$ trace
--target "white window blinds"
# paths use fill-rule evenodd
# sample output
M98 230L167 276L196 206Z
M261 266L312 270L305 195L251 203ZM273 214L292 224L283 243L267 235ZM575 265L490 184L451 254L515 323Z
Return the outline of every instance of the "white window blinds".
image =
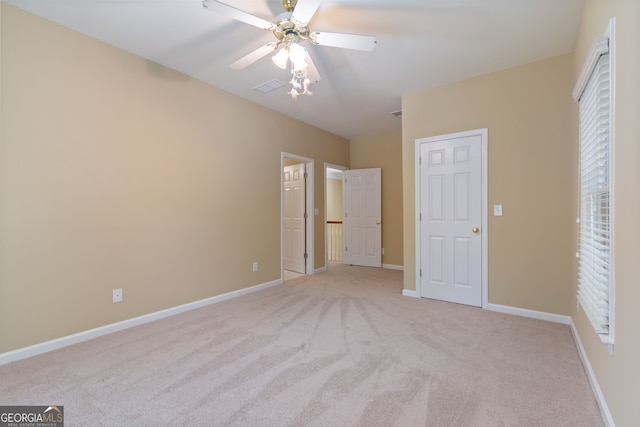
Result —
M612 212L612 78L608 38L604 38L593 44L596 48L589 75L585 73L586 83L579 93L573 92L579 97L580 151L580 191L579 224L578 301L597 333L605 343L613 344L612 315L613 291Z

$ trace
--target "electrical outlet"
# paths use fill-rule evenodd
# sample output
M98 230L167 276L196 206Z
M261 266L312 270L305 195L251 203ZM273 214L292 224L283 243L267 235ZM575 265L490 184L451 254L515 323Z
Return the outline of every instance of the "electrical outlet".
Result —
M258 262L253 262L252 268L253 272L257 272L258 270Z
M122 302L123 300L123 293L121 288L119 289L114 289L112 292L112 299L113 303Z

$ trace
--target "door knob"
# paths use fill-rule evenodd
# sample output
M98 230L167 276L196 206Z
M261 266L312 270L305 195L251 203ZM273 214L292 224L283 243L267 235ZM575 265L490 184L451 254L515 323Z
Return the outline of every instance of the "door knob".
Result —
M376 225L380 225L381 223L380 219L379 221L378 219L376 222Z
M480 229L477 227L475 227L472 229L473 233L477 233L475 234L479 233Z

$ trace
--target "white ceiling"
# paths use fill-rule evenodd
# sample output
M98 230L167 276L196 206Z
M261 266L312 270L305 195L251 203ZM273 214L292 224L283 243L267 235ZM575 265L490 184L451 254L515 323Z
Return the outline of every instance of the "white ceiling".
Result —
M274 66L268 55L244 70L233 71L227 65L275 38L272 33L231 19L203 8L200 0L1 0L15 6L250 100L346 138L352 138L400 130L402 121L389 113L400 109L402 95L563 54L572 51L584 0L324 0L309 24L311 30L376 35L378 43L372 53L305 44L323 79L310 87L315 95L290 99L287 85L266 95L253 88L274 78L288 84L289 73ZM284 10L280 0L224 0L229 4L270 21Z

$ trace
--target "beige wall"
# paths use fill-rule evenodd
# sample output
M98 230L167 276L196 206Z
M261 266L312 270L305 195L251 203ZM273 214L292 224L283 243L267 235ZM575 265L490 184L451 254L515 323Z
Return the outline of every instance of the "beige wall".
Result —
M327 221L342 221L342 209L343 201L342 180L329 178L328 177L326 190L327 194Z
M403 253L403 212L402 189L402 132L388 134L352 140L350 144L351 169L380 167L382 171L382 243L384 250L382 260L383 264L398 266L404 266Z
M315 159L315 204L324 213L324 162L348 165L350 142L69 30L2 3L2 129L0 151L0 353L280 278L280 166L282 151ZM315 216L315 268L324 266L324 215ZM123 287L124 302L111 304L111 290ZM252 261L259 261L259 272L251 273Z
M640 217L640 171L638 164L640 157L639 137L640 131L640 2L633 0L586 0L576 43L572 82L576 81L592 42L603 35L611 18L616 17L615 130L615 194L614 198L615 214L615 346L613 355L609 354L606 347L596 336L584 314L575 310L575 285L571 288L573 320L616 426L637 426L640 419L640 335L640 311L637 306L640 299L640 229L637 222ZM571 284L577 283L576 266L574 261ZM578 142L576 137L573 142L575 157ZM578 193L574 192L574 206ZM574 181L572 188L578 188ZM575 209L572 216L578 216ZM574 243L572 250L577 250Z
M491 213L493 204L503 204L504 217L488 216L488 258L489 302L498 304L565 315L569 314L572 240L571 169L573 162L571 143L574 137L571 121L573 110L571 95L571 55L566 55L406 96L402 100L403 120L404 239L405 289L415 290L415 190L414 161L415 139L488 127L488 203Z

